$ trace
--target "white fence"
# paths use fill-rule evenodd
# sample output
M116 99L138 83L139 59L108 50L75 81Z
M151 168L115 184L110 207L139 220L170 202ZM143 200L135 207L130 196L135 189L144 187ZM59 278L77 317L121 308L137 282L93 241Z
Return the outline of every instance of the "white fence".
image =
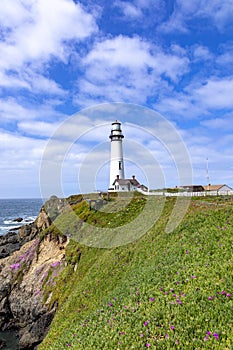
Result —
M211 191L193 192L186 192L188 191L182 192L178 192L174 193L163 191L154 192L148 191L144 191L140 189L137 190L137 191L145 195L162 196L168 196L166 197L177 196L191 197L202 196L217 196L222 195L226 196L229 195L233 195L233 191Z

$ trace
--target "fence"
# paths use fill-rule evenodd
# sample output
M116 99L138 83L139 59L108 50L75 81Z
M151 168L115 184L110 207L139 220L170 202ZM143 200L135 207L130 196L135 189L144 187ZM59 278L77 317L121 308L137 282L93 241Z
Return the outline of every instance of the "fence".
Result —
M173 193L164 191L152 192L148 191L144 191L140 189L137 190L137 191L145 195L162 196L170 197L173 196L195 197L198 196L218 196L222 195L224 196L233 195L233 190L231 191L211 191L193 192L187 192L189 191L181 192L175 192Z

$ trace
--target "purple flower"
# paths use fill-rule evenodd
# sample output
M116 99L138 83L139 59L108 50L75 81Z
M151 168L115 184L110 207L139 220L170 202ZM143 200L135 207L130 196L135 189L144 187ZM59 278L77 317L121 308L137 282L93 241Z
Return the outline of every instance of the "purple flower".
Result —
M205 336L204 339L204 341L207 341L209 337L207 336Z
M165 336L165 339L168 339L169 337L169 335L167 333Z
M189 276L194 279L197 277L194 275Z
M51 267L55 267L54 268L60 265L60 261L57 261L53 263L52 262Z
M216 340L219 340L219 335L217 333L213 333L213 338L214 336Z
M10 266L11 270L16 270L20 268L21 267L20 263L17 263L13 264Z
M153 302L153 301L156 299L152 297L153 298L148 299Z
M176 328L174 326L170 326L170 329L173 330Z
M150 343L146 343L145 345L146 347L150 347L152 345Z
M71 343L67 343L67 347L71 347Z
M214 298L210 296L209 298L208 296L208 300L212 300Z
M142 339L143 335L141 332L139 335Z
M230 295L232 294L228 293L226 295L228 298L232 296Z
M189 252L190 251L186 250L185 254L189 254Z
M178 345L179 343L178 339L177 341L176 339L175 344Z
M118 334L123 335L126 333L123 331Z
M151 321L148 320L146 321L142 324L146 327L149 323Z
M208 331L206 333L208 336L212 334L210 333L212 332Z
M227 293L224 291L222 291L221 294L224 295Z
M110 302L109 301L108 306L112 307L110 306L112 306L114 305Z

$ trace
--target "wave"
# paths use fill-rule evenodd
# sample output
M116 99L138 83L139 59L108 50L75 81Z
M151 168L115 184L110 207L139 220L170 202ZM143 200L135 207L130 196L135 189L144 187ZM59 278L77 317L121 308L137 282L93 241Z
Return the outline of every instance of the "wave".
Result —
M23 220L19 222L15 221L15 219L6 219L2 222L6 225L10 225L14 224L18 226L20 226L34 222L36 218L36 216L31 216L23 218Z
M10 226L0 226L0 236L3 235L4 235L8 232L12 230L15 230L19 228L19 225L14 225Z

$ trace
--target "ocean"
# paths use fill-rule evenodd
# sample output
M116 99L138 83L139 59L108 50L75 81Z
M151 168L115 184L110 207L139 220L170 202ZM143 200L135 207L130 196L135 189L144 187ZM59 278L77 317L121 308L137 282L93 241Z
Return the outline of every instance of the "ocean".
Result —
M0 199L0 236L5 234L9 231L17 228L23 225L28 224L34 221L38 215L43 203L42 199L36 198L38 199ZM24 219L20 222L13 221L18 218Z

